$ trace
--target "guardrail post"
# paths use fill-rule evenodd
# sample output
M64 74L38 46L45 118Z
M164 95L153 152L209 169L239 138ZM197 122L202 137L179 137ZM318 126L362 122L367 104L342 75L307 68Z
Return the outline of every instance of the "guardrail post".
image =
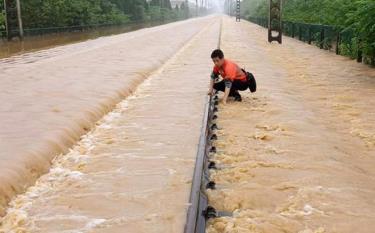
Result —
M340 31L338 31L336 37L336 54L339 55L340 53L340 47L339 49L341 42L341 38Z
M361 39L358 39L357 50L357 62L362 63L363 59L363 53L361 47Z
M321 28L320 37L320 49L323 49L324 47L325 32L324 27Z
M312 32L311 27L311 25L308 25L308 44L311 44L312 40L312 35L310 34L312 34L311 30Z
M296 37L295 36L295 23L291 23L292 25L292 38Z

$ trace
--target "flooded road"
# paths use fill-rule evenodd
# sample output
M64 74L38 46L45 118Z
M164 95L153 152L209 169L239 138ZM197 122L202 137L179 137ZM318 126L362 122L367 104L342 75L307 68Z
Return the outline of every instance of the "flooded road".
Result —
M212 172L212 178L217 184L217 189L209 192L210 204L218 209L233 212L233 217L226 217L210 220L207 233L230 232L269 232L332 233L373 232L375 228L375 108L375 70L347 59L290 38L284 37L283 45L269 44L266 40L266 30L248 22L235 23L234 19L225 18L223 26L222 37L222 48L225 54L255 74L259 88L256 94L252 94L248 91L243 94L243 102L219 107L217 153L214 157L220 169Z
M84 134L88 132L96 121L109 111L120 101L133 92L138 85L169 59L200 31L212 22L211 18L201 18L140 30L134 32L58 47L51 49L0 60L0 67L2 71L0 75L0 99L3 104L0 107L1 126L0 131L0 178L0 215L4 215L4 206L15 193L23 192L26 186L34 183L36 178L49 170L51 160L58 154L65 153Z
M80 42L88 40L95 39L99 37L119 34L159 25L165 24L161 22L152 22L148 23L129 23L128 25L118 26L108 26L89 29L84 30L80 31L68 32L51 33L43 35L35 36L26 36L22 42L17 40L9 42L6 39L0 40L0 59L16 55L19 55L27 52L31 52L63 45Z
M152 33L153 39L159 42L158 33L164 34L164 43L169 43L169 49L165 48L163 42L152 52L170 55L166 62L155 71L137 88L136 92L125 100L116 105L115 109L98 122L93 130L83 136L81 140L66 154L61 155L54 159L51 170L40 178L35 185L29 188L26 193L18 196L11 202L6 214L0 222L0 233L19 232L58 232L62 233L75 232L108 232L112 233L135 232L181 232L184 226L188 204L191 184L200 133L203 110L206 100L207 76L210 72L211 62L208 54L215 48L219 33L219 21L212 16L181 23L163 26ZM138 42L116 44L117 50L107 48L112 54L116 51L122 51L121 46L131 46L137 49L141 43L144 47L146 38L148 45L142 51L153 59L157 58L147 53L154 48L150 37L135 37ZM127 60L124 65L139 72L136 64L153 63L146 57L144 61L139 58ZM185 43L172 56L169 52L175 50L176 42ZM117 73L113 62L109 72ZM172 31L174 36L168 36Z
M185 219L210 70L212 65L208 55L217 45L220 17L211 16L94 40L0 60L1 100L0 118L2 122L0 163L0 204L3 217L0 221L0 233L33 233L156 232L182 232ZM259 86L257 94L243 93L243 102L219 106L217 152L214 158L220 168L211 174L217 189L208 192L210 204L219 210L232 212L234 216L210 220L207 233L236 232L277 232L321 233L372 232L375 227L375 161L375 70L350 60L286 37L283 45L267 43L265 29L245 21L239 22L223 17L221 46L226 56L255 74ZM13 198L6 210L5 206L12 197L25 190L26 192Z

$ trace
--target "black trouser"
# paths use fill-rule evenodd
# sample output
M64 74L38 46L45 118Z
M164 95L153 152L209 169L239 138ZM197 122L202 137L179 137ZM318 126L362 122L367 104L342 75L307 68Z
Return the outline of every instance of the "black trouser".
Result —
M237 80L234 80L232 83L232 85L230 91L229 96L234 96L238 95L238 90L243 91L249 88L248 83L249 82ZM223 80L219 82L214 84L214 87L213 87L215 90L224 92L225 90L225 81Z

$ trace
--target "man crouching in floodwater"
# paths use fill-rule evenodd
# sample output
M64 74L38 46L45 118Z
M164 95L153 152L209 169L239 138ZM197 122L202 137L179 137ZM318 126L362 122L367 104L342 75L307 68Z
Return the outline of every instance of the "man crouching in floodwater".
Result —
M212 95L214 88L216 91L220 91L224 92L224 96L221 103L226 104L228 96L233 97L235 101L242 101L241 95L239 94L239 90L244 91L249 88L251 92L256 92L256 85L255 80L252 74L247 72L239 67L238 65L228 59L224 59L224 53L219 49L217 49L212 52L211 57L214 63L214 67L211 76L210 85L208 95ZM215 81L219 75L224 79L219 82L215 83Z

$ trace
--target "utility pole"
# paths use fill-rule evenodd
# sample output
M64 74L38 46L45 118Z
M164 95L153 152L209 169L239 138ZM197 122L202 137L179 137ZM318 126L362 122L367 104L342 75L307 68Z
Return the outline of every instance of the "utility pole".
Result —
M269 3L269 11L268 30L268 40L271 44L272 41L276 41L280 43L281 45L282 41L282 18L281 20L282 5L281 0L270 0ZM271 34L274 32L276 35Z
M240 13L240 0L236 0L236 23L238 21L239 23L241 18Z
M204 16L204 8L203 10L204 6L204 0L201 0L200 6L199 11L200 9L200 15L202 15L203 14Z
M229 6L229 16L232 16L232 0L228 0Z
M232 3L232 0L228 0L228 12L229 16L232 16L232 5L231 7Z
M196 17L198 17L198 0L196 0Z
M8 40L10 40L15 37L19 37L21 41L22 40L24 35L22 21L20 0L4 0L4 4L5 12L6 15L5 20L7 36Z
M188 19L189 17L189 9L188 0L185 0L185 10L184 8L185 14L185 18Z

